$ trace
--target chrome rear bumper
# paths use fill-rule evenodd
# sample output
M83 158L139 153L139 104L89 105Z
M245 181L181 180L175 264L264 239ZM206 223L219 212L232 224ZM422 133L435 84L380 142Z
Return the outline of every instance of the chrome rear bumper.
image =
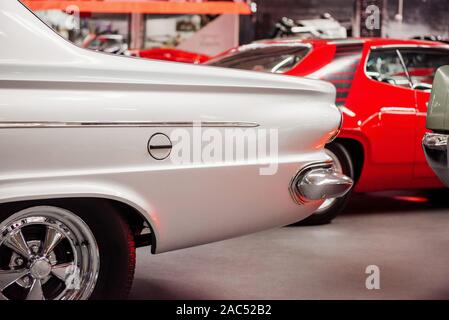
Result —
M349 192L353 185L353 180L345 175L340 173L336 172L332 166L332 163L322 163L320 164L315 164L307 167L300 171L293 180L290 189L290 191L295 201L300 204L310 201L317 200L323 200L333 198L337 198L342 196Z
M423 138L422 144L423 148L427 161L429 165L440 179L449 187L449 175L448 152L448 145L449 135L445 134L431 133L426 133Z

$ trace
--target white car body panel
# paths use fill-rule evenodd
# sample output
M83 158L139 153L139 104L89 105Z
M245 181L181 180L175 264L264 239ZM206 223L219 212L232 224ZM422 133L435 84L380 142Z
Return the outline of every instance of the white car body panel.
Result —
M318 200L299 205L294 202L289 192L291 180L300 169L310 164L330 160L322 148L340 124L341 116L334 104L335 90L332 85L320 81L260 73L114 56L81 49L69 43L51 30L15 0L3 0L0 6L0 96L0 203L15 201L72 197L97 197L117 200L132 206L144 216L155 233L157 253L224 239L295 222L312 214L323 201ZM153 159L147 152L148 139L156 132L169 134L182 122L258 124L258 128L278 129L279 153L277 157L237 162L174 164L168 159L160 161ZM261 176L258 169L279 160L279 166L276 175Z

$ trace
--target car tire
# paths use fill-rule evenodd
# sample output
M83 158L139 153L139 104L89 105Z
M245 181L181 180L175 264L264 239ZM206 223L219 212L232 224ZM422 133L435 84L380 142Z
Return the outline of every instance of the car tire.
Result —
M22 203L2 206L0 212L0 299L12 299L51 300L55 299L74 300L97 299L105 300L114 299L126 299L133 282L136 258L133 233L126 221L109 201L82 199L64 199L60 200Z
M303 220L294 225L306 226L321 225L330 223L346 206L352 190L351 190L342 197L333 199L326 200L323 204L314 214ZM334 168L338 171L353 179L354 179L354 166L350 155L346 148L340 143L334 142L328 145L327 144L325 151L334 161Z

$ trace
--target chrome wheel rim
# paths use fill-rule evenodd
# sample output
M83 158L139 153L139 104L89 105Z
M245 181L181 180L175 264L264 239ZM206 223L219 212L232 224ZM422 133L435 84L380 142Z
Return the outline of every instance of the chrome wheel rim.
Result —
M61 208L46 206L40 206L23 210L13 215L0 224L0 299L17 300L75 300L88 299L94 290L100 267L100 262L98 246L90 229L84 221L76 215L69 211Z
M332 158L334 170L339 173L343 173L343 169L341 164L337 156L333 152L328 149L325 149L326 154L330 157ZM326 199L317 210L314 214L320 214L324 212L334 205L334 204L338 198L329 198L331 199Z

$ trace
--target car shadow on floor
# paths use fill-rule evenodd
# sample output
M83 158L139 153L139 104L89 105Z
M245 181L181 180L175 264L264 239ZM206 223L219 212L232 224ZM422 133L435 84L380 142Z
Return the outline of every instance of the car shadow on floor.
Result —
M447 190L432 190L402 191L380 192L373 193L353 194L346 208L341 215L350 216L348 215L371 214L387 214L401 212L428 211L434 209L449 209L449 189Z
M212 283L208 287L200 288L188 282L185 286L175 282L153 278L149 278L135 277L132 290L128 298L132 300L148 299L151 300L205 300L203 299L214 300L222 298L217 294L213 294L220 291L220 288L215 288Z

